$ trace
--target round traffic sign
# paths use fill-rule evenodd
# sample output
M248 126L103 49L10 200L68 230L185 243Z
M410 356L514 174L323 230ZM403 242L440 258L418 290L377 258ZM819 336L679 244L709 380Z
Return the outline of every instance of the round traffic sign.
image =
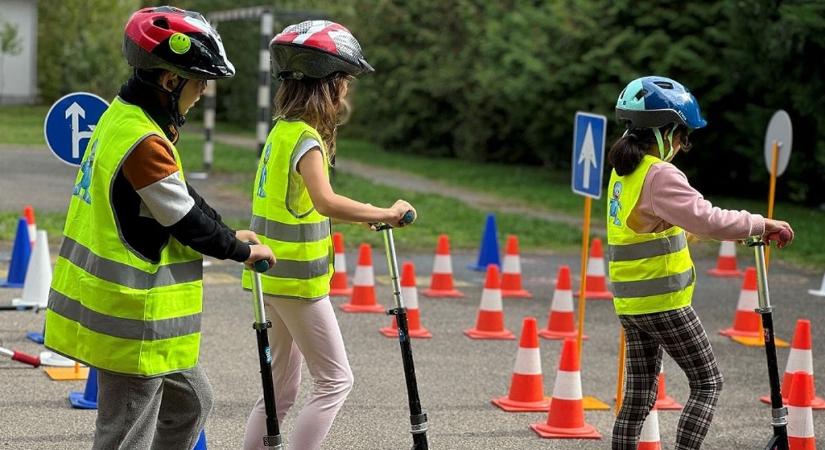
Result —
M102 115L108 107L108 103L97 95L84 92L75 92L62 97L51 106L44 120L44 133L47 145L52 152L62 161L73 166L79 166L87 145L97 123Z
M791 120L788 114L783 110L779 110L774 113L769 123L766 133L764 145L764 151L766 166L770 174L771 170L773 147L775 141L778 145L777 170L776 177L783 174L787 167L791 153L793 136Z

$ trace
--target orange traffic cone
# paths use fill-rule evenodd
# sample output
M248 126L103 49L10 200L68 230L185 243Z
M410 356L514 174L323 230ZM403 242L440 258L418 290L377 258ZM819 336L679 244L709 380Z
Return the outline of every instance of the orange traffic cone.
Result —
M717 260L717 264L715 268L708 270L708 273L713 276L720 277L738 277L742 276L742 272L737 267L735 242L729 241L722 241L720 247L719 254Z
M29 234L30 243L33 247L36 241L36 235L37 229L35 219L34 209L31 205L27 205L24 207L23 216L25 217Z
M503 262L501 286L503 298L532 298L532 294L522 288L521 266L520 262L518 238L513 235L508 235L505 257Z
M333 233L334 259L334 272L330 282L330 296L351 296L352 290L347 283L347 275L345 251L343 236L340 232Z
M792 341L790 353L787 362L782 385L781 391L783 395L783 402L787 404L792 387L791 386L795 372L803 372L811 379L810 383L812 388L811 408L818 410L825 409L825 399L815 396L815 384L813 370L811 327L810 321L806 319L800 319L797 322ZM770 396L764 396L759 399L764 403L771 404Z
M503 315L498 266L491 264L487 267L486 279L484 288L482 292L481 301L475 328L465 330L464 334L473 339L498 339L503 340L516 339L511 331L505 328Z
M464 294L454 288L453 283L452 263L450 254L449 239L447 235L443 234L439 236L434 262L430 286L430 288L424 291L424 295L428 297L464 297Z
M599 299L612 300L613 294L607 289L606 282L605 266L601 240L595 237L591 246L586 273L586 290L585 295L586 299ZM578 295L577 291L574 295Z
M761 337L761 319L759 314L755 310L758 306L758 299L756 271L754 267L747 267L745 274L732 327L719 331L719 334L730 337L736 336L757 337Z
M665 376L663 367L662 365L659 376L657 391L657 398L655 404L655 409L664 410L678 410L682 409L682 405L677 402L671 397L667 395L666 390Z
M535 317L524 317L523 322L522 332L508 396L492 399L493 404L508 412L520 412L547 411L550 405L550 398L544 396L544 392L540 353L537 331L537 323Z
M570 270L568 266L562 265L559 269L555 288L548 316L547 327L538 333L542 338L558 340L566 338L576 338L578 333L574 313L570 275ZM588 338L583 335L583 339Z
M764 339L761 322L761 315L754 310L758 307L757 277L755 268L750 267L745 270L745 275L732 327L719 331L719 334L730 337L734 341L745 346L760 347L764 346ZM776 348L785 348L789 346L788 342L776 336L775 335L774 340Z
M813 419L812 410L810 406L810 400L814 395L812 383L812 378L803 372L797 372L793 374L793 379L789 398L787 431L790 450L815 450L816 446L814 432Z
M592 425L585 423L582 396L579 359L576 341L572 339L565 339L563 345L559 367L555 381L553 393L546 423L533 423L529 427L543 438L601 439L601 435Z
M650 410L643 424L640 434L637 450L661 450L657 408L655 407Z
M359 251L359 258L353 281L353 290L349 303L339 305L344 312L365 313L384 313L383 305L377 304L376 299L374 281L374 274L371 255L371 248L369 244L361 244Z
M404 262L402 268L402 274L400 282L401 288L401 294L407 311L408 327L408 335L413 338L431 338L432 334L425 328L421 326L414 264L411 262ZM387 337L398 337L398 329L396 317L392 316L391 326L382 328L379 331Z

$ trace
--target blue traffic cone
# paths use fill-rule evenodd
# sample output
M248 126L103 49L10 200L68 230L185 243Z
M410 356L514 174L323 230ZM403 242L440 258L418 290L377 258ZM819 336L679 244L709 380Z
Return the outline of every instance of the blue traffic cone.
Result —
M193 449L194 450L207 450L207 443L205 435L205 432L202 430L199 437L198 441Z
M84 392L69 392L69 400L73 408L80 409L97 409L97 394L98 390L97 379L97 372L95 368L90 368Z
M477 271L486 271L489 264L501 266L499 253L497 228L494 214L488 214L481 242L481 246L477 263L474 265L468 265L469 269Z
M32 250L28 232L28 226L25 218L20 218L18 224L7 279L4 283L0 284L0 287L19 288L23 287L25 276Z
M44 343L45 331L45 323L44 323L42 332L28 332L26 333L27 339L28 339L38 344L42 344Z

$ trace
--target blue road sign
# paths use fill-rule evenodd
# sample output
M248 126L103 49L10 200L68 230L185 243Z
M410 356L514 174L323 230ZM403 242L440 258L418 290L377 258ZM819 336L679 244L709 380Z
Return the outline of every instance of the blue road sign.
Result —
M44 131L46 142L50 150L61 160L71 165L79 166L93 131L103 113L108 107L108 103L97 95L83 92L75 92L62 97L53 104L47 114L44 123Z
M574 193L598 199L601 197L603 167L604 169L604 150L607 120L604 116L581 112L576 112L575 119L572 164L572 189Z

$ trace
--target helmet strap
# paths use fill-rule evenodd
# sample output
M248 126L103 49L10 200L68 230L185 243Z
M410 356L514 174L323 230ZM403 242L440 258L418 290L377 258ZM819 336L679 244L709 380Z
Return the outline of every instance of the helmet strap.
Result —
M188 81L188 79L179 76L180 80L173 90L169 91L157 82L148 80L141 76L139 71L135 68L134 75L139 81L163 94L167 95L170 99L168 112L171 116L176 127L179 128L183 126L185 122L185 116L179 112L179 100L183 89Z
M659 129L657 128L653 128L653 132L655 137L657 141L660 159L665 160L664 147L664 145L663 138Z

